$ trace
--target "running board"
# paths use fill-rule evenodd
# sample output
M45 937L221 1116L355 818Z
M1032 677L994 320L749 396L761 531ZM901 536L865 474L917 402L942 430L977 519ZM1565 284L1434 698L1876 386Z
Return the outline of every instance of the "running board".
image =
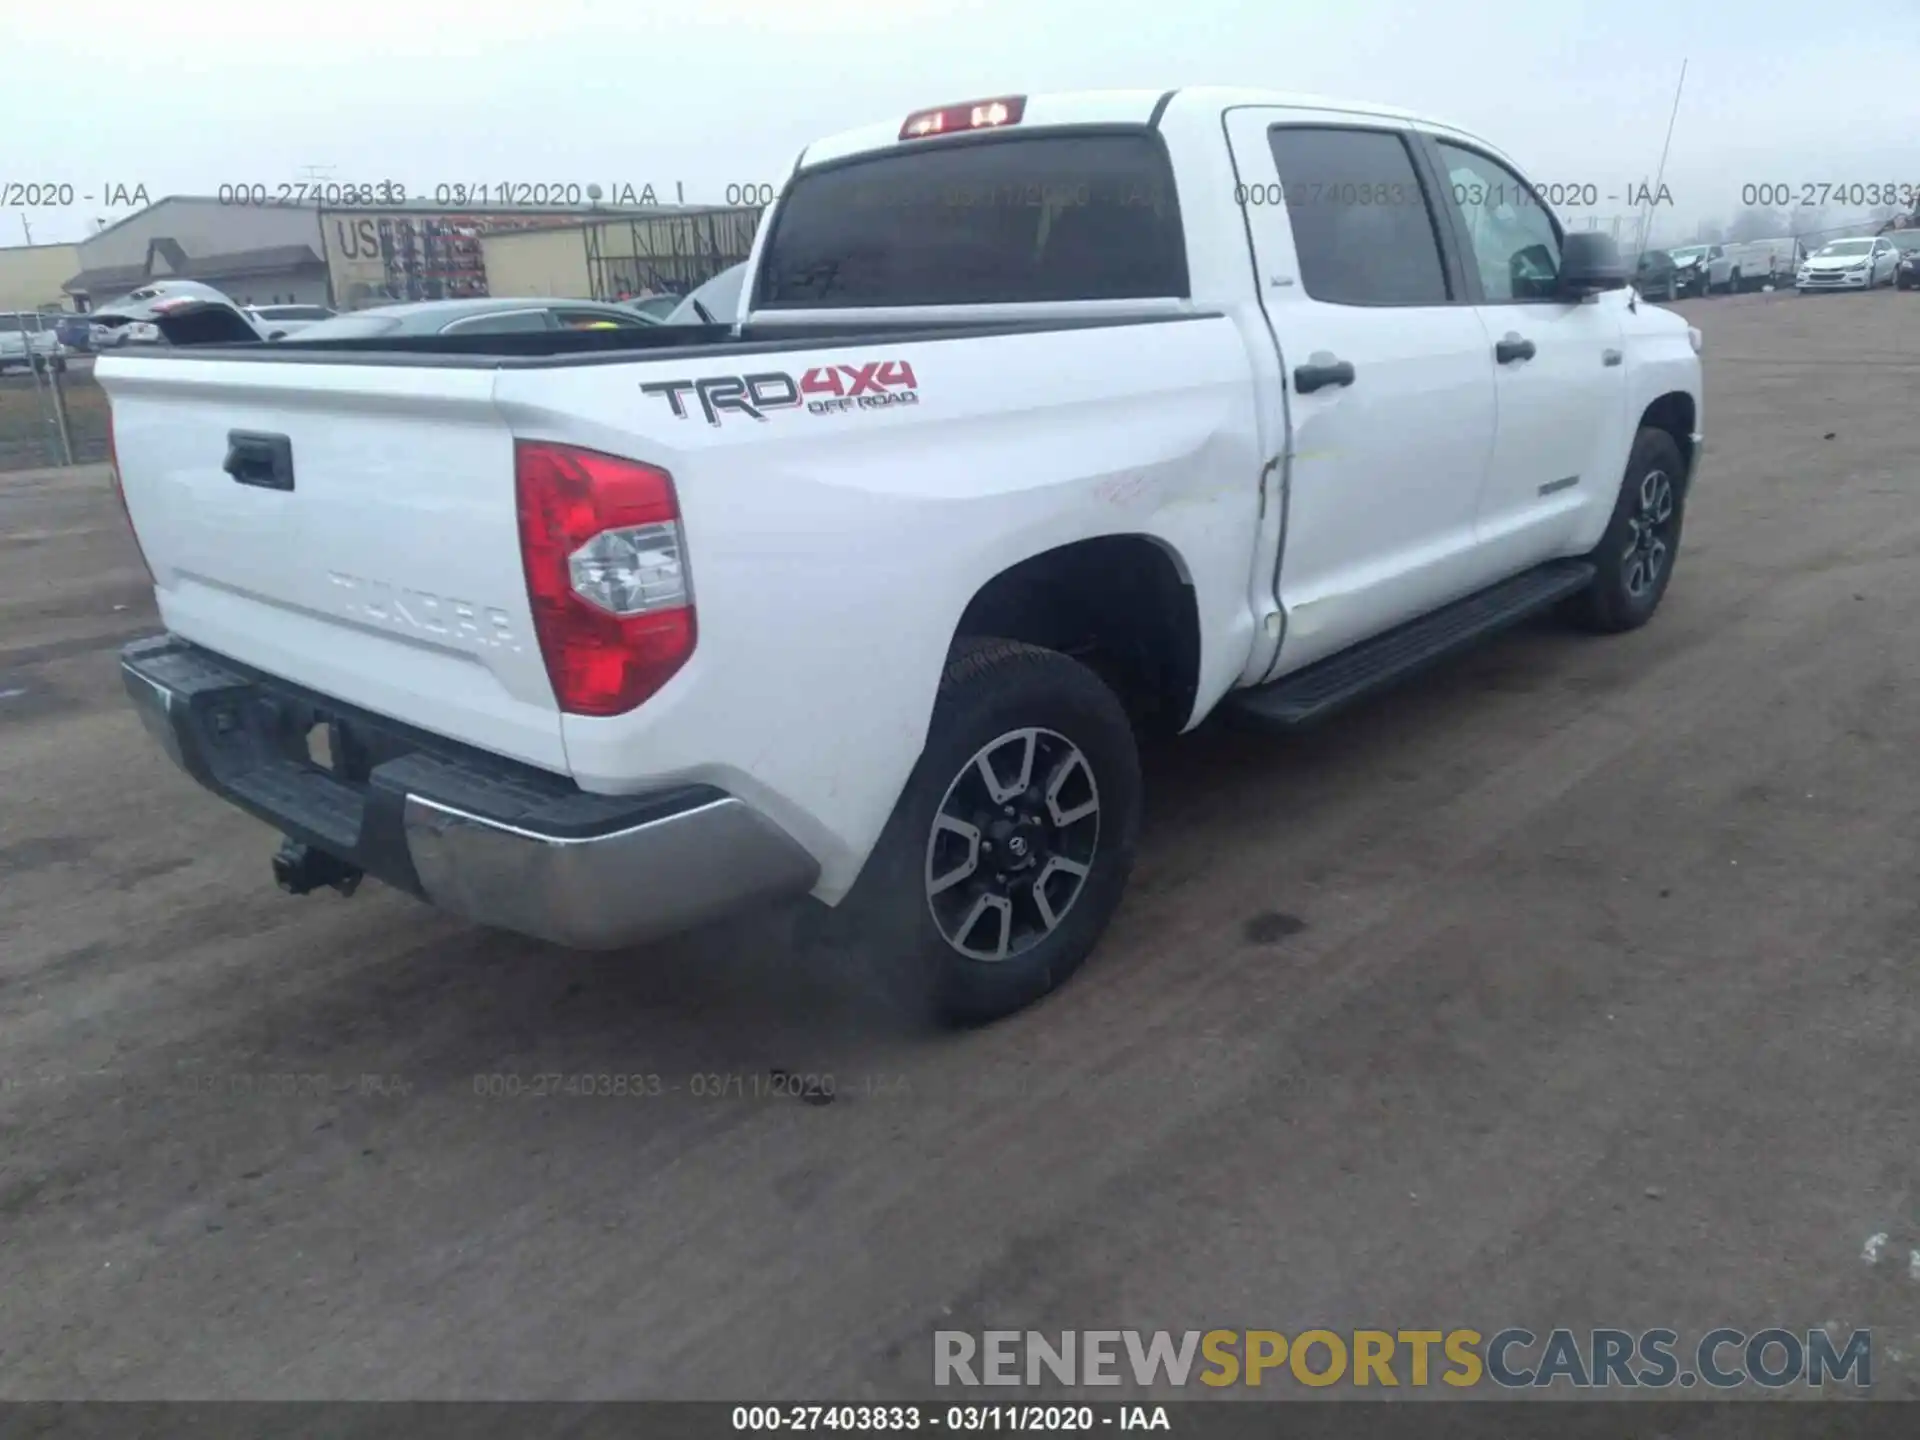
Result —
M1310 725L1353 702L1396 683L1480 641L1516 625L1587 587L1595 576L1595 567L1583 561L1558 561L1530 570L1263 686L1242 690L1228 697L1223 706L1233 716L1262 729L1293 729Z

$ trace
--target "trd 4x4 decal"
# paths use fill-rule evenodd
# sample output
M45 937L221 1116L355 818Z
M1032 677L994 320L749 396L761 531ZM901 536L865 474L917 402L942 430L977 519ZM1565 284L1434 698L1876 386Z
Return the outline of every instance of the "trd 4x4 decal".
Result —
M675 418L689 418L685 397L691 391L709 424L718 426L725 411L764 421L770 412L804 406L810 414L825 414L856 409L874 409L918 403L917 382L909 361L887 360L812 367L797 379L785 372L761 372L753 374L643 383L643 393L665 397Z

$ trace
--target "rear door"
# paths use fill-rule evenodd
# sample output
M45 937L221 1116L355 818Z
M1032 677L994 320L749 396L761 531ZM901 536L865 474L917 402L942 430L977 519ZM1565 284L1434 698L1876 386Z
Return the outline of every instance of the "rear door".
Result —
M1556 218L1525 179L1502 159L1453 139L1432 137L1433 152L1445 187L1444 211L1458 233L1487 347L1497 370L1498 439L1477 508L1477 527L1490 564L1507 574L1561 554L1591 507L1613 505L1632 434L1627 415L1622 313L1629 291L1614 291L1579 304L1557 297L1562 231Z
M558 714L532 625L518 536L513 437L493 406L494 370L483 368L303 363L158 357L120 351L99 362L99 380L111 400L114 439L128 509L154 581L166 628L216 652L318 692L445 736L556 771L566 770Z
M1326 112L1251 107L1228 112L1228 127L1262 299L1282 353L1292 445L1277 598L1288 616L1276 674L1301 666L1476 588L1481 579L1474 534L1475 505L1491 457L1495 424L1493 359L1476 315L1441 244L1434 196L1417 167L1410 137L1391 123L1369 118L1331 120Z

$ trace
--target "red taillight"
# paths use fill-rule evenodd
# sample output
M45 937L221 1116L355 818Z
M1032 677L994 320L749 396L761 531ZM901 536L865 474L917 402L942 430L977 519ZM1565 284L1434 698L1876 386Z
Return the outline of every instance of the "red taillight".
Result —
M560 709L578 715L609 716L628 712L658 691L685 663L694 650L697 633L676 496L671 476L655 467L593 451L547 442L516 442L516 487L522 553L536 633Z
M1024 96L1008 96L968 102L915 112L907 117L898 138L905 140L970 130L987 129L1019 123L1024 113Z
M151 566L146 557L128 507L117 460L117 452L112 415L109 408L106 439L109 471L114 494L125 516L143 567L148 575L150 584L154 578Z

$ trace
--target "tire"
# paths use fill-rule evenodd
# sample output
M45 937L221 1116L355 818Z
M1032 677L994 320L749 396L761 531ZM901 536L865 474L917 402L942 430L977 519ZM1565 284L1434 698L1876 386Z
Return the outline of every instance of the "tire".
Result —
M818 931L871 952L885 986L921 1016L946 1025L979 1025L1022 1009L1060 985L1081 966L1107 928L1131 872L1137 843L1142 787L1134 734L1121 700L1092 670L1066 655L1013 641L981 638L957 643L940 682L925 748L857 884ZM992 794L981 764L983 757L1002 783L1028 774L1025 795ZM987 867L1021 847L1011 883L1002 883ZM1087 868L1078 878L1060 863Z
M1734 270L1730 274L1726 289L1726 294L1735 295L1742 293L1742 276L1739 270Z
M1643 426L1635 437L1612 518L1597 547L1585 558L1597 567L1595 582L1569 602L1568 616L1582 628L1598 633L1619 633L1639 628L1651 618L1664 596L1678 556L1687 493L1685 460L1675 439L1665 431Z

